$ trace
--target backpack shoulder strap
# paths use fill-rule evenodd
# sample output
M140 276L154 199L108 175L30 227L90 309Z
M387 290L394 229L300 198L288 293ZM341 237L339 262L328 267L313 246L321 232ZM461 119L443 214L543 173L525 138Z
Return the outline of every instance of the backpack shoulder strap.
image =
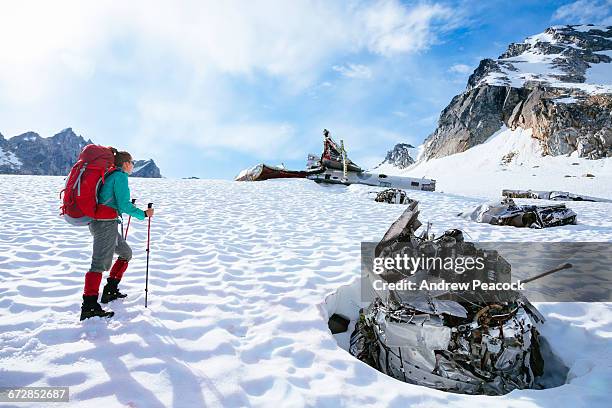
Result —
M103 184L105 184L106 178L113 174L114 173L119 170L115 167L112 167L102 175L102 177L98 180L95 191L96 191L95 195L96 203L99 204L98 201L98 195ZM102 204L106 204L108 203L104 203Z
M102 178L103 180L107 177L114 173L115 172L119 170L117 167L112 167L104 174Z

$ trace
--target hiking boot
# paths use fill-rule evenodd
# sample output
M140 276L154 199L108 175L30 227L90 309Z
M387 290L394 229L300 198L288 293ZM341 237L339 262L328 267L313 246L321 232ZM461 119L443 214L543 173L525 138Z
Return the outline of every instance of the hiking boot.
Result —
M112 278L108 277L107 280L107 284L104 286L103 291L101 298L101 302L105 304L114 300L127 297L127 295L120 292L118 288L118 285L120 281L119 279Z
M97 301L97 296L87 296L83 295L83 301L80 319L82 321L89 318L94 317L112 317L115 313L111 311L106 311L102 309L101 305Z

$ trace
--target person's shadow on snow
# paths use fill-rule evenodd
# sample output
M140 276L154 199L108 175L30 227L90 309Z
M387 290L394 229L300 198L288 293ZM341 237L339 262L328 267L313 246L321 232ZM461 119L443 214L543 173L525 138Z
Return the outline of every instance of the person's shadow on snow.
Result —
M90 375L95 376L98 362L104 368L108 379L84 390L70 394L71 400L83 401L100 397L114 395L120 403L133 407L167 407L157 396L169 391L160 388L159 392L134 378L133 373L140 372L150 375L162 375L172 383L172 406L207 406L202 390L209 390L212 397L223 403L224 398L211 381L201 372L196 376L187 364L177 360L174 356L178 356L187 361L202 361L211 356L199 351L184 351L173 341L167 341L173 337L165 326L151 324L150 317L133 322L110 329L107 322L93 321L83 324L84 339L93 345L91 349L66 354L53 360L53 364L70 365L87 361L91 368ZM119 337L123 334L140 334L140 339L123 342L113 342L111 336ZM121 359L131 356L136 360L142 360L141 364L136 363L129 368Z

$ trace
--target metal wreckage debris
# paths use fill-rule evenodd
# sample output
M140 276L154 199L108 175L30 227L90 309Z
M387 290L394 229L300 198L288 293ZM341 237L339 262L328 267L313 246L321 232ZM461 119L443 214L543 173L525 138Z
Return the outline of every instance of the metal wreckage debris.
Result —
M515 198L519 198L538 199L558 201L576 201L599 202L612 202L612 200L608 199L576 194L570 192L558 191L523 190L502 189L502 197Z
M431 191L435 190L436 181L432 179L418 178L388 175L380 173L373 173L366 171L349 159L343 140L338 143L332 139L328 130L324 128L324 148L321 155L309 154L307 160L306 170L289 170L282 165L278 166L267 165L263 163L241 171L234 181L261 181L280 178L304 178L312 180L317 183L346 185L359 184L386 188L391 187L416 190Z
M544 372L544 360L541 353L539 328L545 319L523 295L515 291L495 292L484 297L482 293L376 290L373 285L363 285L370 294L366 299L373 299L369 306L360 311L360 315L350 339L350 354L388 375L405 382L451 392L469 394L503 395L515 389L541 388L536 381ZM480 256L486 258L486 267L479 272L458 274L435 267L418 271L407 276L395 269L386 270L381 274L368 271L366 280L383 279L388 282L427 280L433 282L452 277L458 281L478 279L485 282L511 282L511 266L496 251L479 249L473 243L465 242L461 230L449 230L436 239L426 231L418 237L414 232L422 225L418 220L418 202L411 203L399 219L394 222L374 251L376 257L392 257L398 253L414 256Z
M576 224L577 214L563 204L549 205L540 205L516 204L512 198L505 198L499 203L491 203L483 204L479 206L471 212L457 214L473 221L495 225L506 225L519 227L538 228L536 229L551 227Z
M409 198L407 192L401 189L394 188L390 188L384 190L377 193L374 201L378 202L382 202L392 204L407 204L413 201L413 200Z

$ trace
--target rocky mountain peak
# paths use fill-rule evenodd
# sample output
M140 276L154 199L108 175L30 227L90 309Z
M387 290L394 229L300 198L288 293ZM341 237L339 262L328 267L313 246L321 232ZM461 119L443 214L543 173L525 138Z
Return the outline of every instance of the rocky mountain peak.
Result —
M72 145L78 145L82 148L88 144L90 144L93 142L90 140L85 140L82 136L78 135L71 128L67 128L56 134L50 138L52 142L65 144L66 143Z
M387 154L383 162L378 166L385 164L389 164L398 168L401 169L407 168L415 162L414 158L411 156L414 154L415 150L414 146L404 143L400 143L395 145L393 149L387 152Z
M593 159L612 156L612 26L574 25L550 27L540 34L528 37L524 42L511 44L498 59L483 59L468 80L466 91L454 97L440 115L437 128L425 141L422 159L427 160L462 152L485 141L502 127L531 129L533 137L539 141L546 155L565 155L577 152L578 156Z
M41 139L41 136L37 133L30 131L29 131L12 138L10 139L17 143L26 142L34 142Z
M133 171L131 175L133 177L160 178L162 177L160 170L155 163L153 159L147 160L136 160L134 163L134 167Z

